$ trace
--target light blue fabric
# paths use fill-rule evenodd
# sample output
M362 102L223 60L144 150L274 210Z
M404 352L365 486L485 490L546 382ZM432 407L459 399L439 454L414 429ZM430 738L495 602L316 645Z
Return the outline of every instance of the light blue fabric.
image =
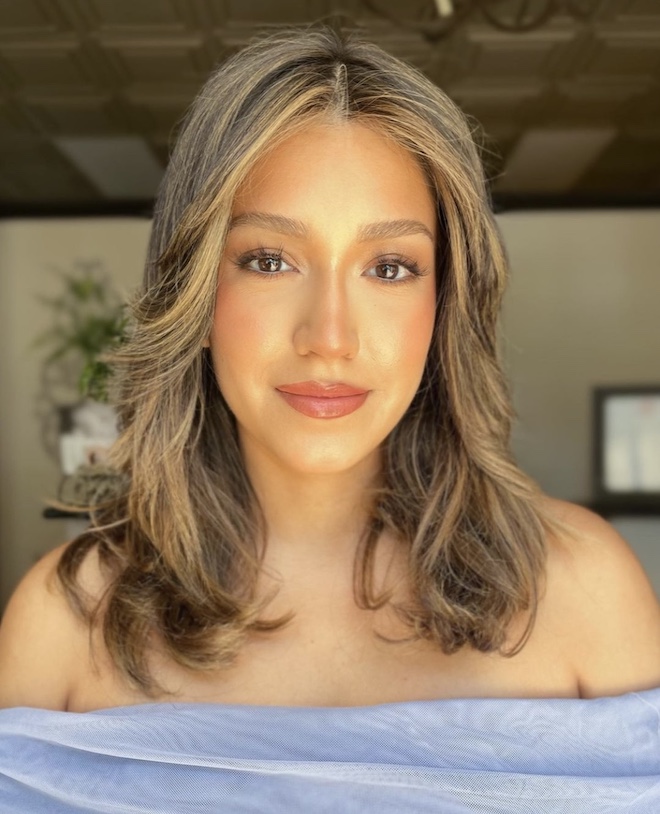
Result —
M660 810L660 688L613 697L593 699L453 699L405 702L363 707L323 708L204 704L148 704L82 713L57 712L23 708L0 710L0 812L39 814L69 812L169 812L278 813L379 814L549 813L592 814L658 814Z

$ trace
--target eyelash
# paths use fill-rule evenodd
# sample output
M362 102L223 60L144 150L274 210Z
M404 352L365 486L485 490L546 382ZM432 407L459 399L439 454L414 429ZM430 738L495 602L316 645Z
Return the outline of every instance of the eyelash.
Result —
M260 247L238 257L233 263L240 269L247 272L269 280L283 276L286 272L281 271L275 272L266 272L248 268L249 264L255 260L270 259L281 262L283 258L283 249L272 250ZM400 255L390 255L378 258L374 266L383 265L398 265L410 272L409 276L396 280L389 280L385 278L374 277L385 285L398 285L412 282L416 278L423 276L427 273L413 259Z

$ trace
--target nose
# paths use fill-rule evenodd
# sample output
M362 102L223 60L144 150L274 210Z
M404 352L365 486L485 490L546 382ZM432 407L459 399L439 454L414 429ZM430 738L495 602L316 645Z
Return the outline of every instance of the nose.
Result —
M359 349L359 340L357 328L354 321L346 281L338 275L319 274L310 276L309 284L301 304L301 311L294 333L293 341L295 349L302 356L313 354L326 358L353 358Z

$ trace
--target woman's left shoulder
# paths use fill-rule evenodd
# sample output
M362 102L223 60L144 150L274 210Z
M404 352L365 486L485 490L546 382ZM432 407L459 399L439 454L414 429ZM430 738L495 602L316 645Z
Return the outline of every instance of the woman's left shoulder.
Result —
M650 581L633 549L612 525L584 507L546 497L544 509L558 521L560 530L549 539L549 566L553 568L562 596L561 607L570 617L565 620L582 698L610 696L660 687L660 604Z

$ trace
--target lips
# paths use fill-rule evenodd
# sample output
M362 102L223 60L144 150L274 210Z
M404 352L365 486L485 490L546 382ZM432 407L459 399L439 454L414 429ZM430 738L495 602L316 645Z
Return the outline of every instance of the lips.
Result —
M364 388L355 387L341 382L325 383L314 381L309 381L282 385L275 388L282 392L294 395L305 396L319 398L334 398L361 395L369 392Z
M370 391L343 383L301 382L279 386L276 389L285 401L298 412L310 417L327 419L345 416L357 410L366 400Z

